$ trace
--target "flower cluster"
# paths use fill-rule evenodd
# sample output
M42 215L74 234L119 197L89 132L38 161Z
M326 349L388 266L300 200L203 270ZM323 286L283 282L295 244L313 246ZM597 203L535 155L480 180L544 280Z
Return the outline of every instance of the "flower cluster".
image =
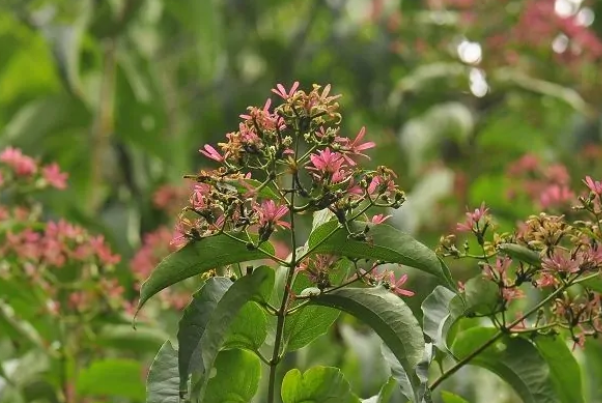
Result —
M559 211L564 212L569 211L576 198L575 194L570 187L570 176L566 167L561 164L551 164L547 165L542 163L537 156L530 154L526 154L518 160L511 163L507 169L507 175L512 184L508 192L507 197L512 200L525 195L539 207L542 209Z
M368 159L364 152L376 144L364 141L366 131L363 127L353 139L341 134L338 96L330 95L330 86L322 87L315 85L309 93L298 89L300 84L296 83L288 90L281 85L271 91L282 101L274 107L269 99L262 108L249 107L247 113L242 115L239 130L226 135L226 142L219 143L217 148L206 144L199 152L219 165L218 169L188 176L196 181L188 206L184 210L177 228L178 235L173 241L178 243L226 232L252 232L258 236L255 246L268 240L273 233L289 227L288 217L291 213L298 214L309 213L329 208L342 223L354 211L366 205L397 208L404 200L404 195L395 184L396 175L384 166L371 171L360 169L357 164L360 158Z
M25 184L33 185L39 188L49 186L58 189L65 189L67 186L67 182L68 175L60 171L58 164L54 163L44 166L39 165L37 161L31 157L23 154L18 148L8 147L0 153L0 187L7 187L18 182L21 187Z
M295 215L307 215L327 209L353 239L368 240L370 226L383 223L390 217L381 213L370 218L365 215L369 208L398 208L405 200L404 194L395 183L396 174L382 165L370 170L361 168L358 162L370 159L364 153L375 146L375 142L365 141L366 129L362 127L355 136L348 137L343 134L340 124L342 119L339 110L338 95L332 95L330 86L321 87L315 84L309 93L300 89L296 81L289 90L279 84L272 91L278 102L275 106L269 98L262 107L249 107L246 113L241 115L237 131L226 134L226 140L214 146L207 143L198 151L218 168L211 170L201 170L198 174L185 176L195 182L186 207L181 212L172 243L178 246L215 235L225 235L246 243L249 249L260 248L263 243L270 242L278 245L285 232L293 231ZM323 288L335 285L330 272L345 259L333 256L307 256L295 261L296 270L306 275L311 282ZM361 280L381 283L400 295L410 296L410 292L401 288L407 277L397 280L388 276L366 273ZM359 231L351 229L350 222L362 220L366 223ZM278 250L274 259L281 264L285 263ZM358 277L346 278L357 281Z
M578 214L586 214L585 219L569 220L565 217L543 213L529 217L525 222L519 224L514 233L494 233L490 235L475 223L479 220L490 222L487 209L483 206L474 213L469 213L469 223L459 225L459 229L469 229L477 238L480 250L478 254L473 254L467 242L462 251L457 248L455 234L442 238L440 252L445 256L479 260L483 277L493 282L499 290L497 306L484 314L491 318L496 325L505 331L541 333L567 331L576 345L582 346L586 336L597 336L602 330L602 303L598 283L602 266L602 234L599 220L602 183L588 177L583 181L589 190L588 196L580 198L581 205L574 207ZM533 317L521 314L515 322L508 321L510 311L516 312L525 301L520 301L528 289L540 291L548 305L541 307ZM523 159L522 164L537 166L527 161Z
M0 218L3 222L0 232L0 277L5 281L29 284L42 292L43 298L40 302L44 310L54 314L96 312L106 307L120 309L127 304L123 297L124 289L111 274L120 257L111 250L103 236L91 234L81 227L61 219L56 221L45 221L41 219L43 213L42 206L30 197L24 204L22 197L15 197L14 202L10 196L31 195L32 191L50 186L59 189L66 188L67 174L61 172L56 163L44 166L17 149L10 147L0 152L0 186L8 190L0 206Z

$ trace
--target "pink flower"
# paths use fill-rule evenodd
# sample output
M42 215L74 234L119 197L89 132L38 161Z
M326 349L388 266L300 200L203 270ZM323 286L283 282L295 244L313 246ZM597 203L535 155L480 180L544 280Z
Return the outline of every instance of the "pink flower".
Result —
M415 295L414 291L407 290L402 288L403 284L407 283L408 275L404 274L397 280L395 279L395 275L392 271L388 273L388 281L386 282L390 290L399 296L405 296L410 297Z
M58 189L65 189L67 186L66 181L69 174L61 172L59 167L57 163L53 163L43 168L42 171L43 176L50 185Z
M467 232L474 231L478 225L481 219L485 218L489 210L485 205L484 201L480 207L476 209L472 212L467 212L466 214L467 220L463 223L458 223L456 229L461 232Z
M574 193L567 187L563 185L551 185L543 190L540 195L540 199L539 200L542 208L546 208L565 205L574 199Z
M275 226L279 226L283 227L290 228L290 224L280 219L285 215L289 210L287 206L277 206L273 200L268 200L261 203L262 204L256 208L259 218L259 225L262 227Z
M224 161L224 157L213 147L212 146L207 144L208 145L204 145L204 149L200 149L199 152L208 158L209 158L220 163Z
M558 272L565 273L574 273L579 271L580 267L580 261L575 259L570 256L569 252L559 249L555 249L550 257L546 257L542 259L542 269L547 270L553 274Z
M118 254L112 254L112 253L108 245L106 244L103 236L101 235L95 237L91 237L89 241L90 245L96 254L101 263L108 265L114 265L120 262L121 258Z
M336 140L344 144L344 151L347 152L343 156L348 163L353 166L357 164L346 154L347 153L357 156L361 156L365 157L369 159L367 155L363 154L362 151L375 147L377 143L371 142L361 143L364 137L366 132L365 127L362 127L354 140L350 142L348 138L342 138L338 137Z
M33 174L37 169L35 161L30 157L22 154L21 150L16 148L11 147L7 147L0 155L0 161L5 163L11 167L17 175L22 176L28 176Z
M370 222L377 225L383 223L387 220L393 216L391 215L377 214L371 218Z
M592 192L598 195L602 194L602 182L598 181L594 181L590 176L586 176L584 180L583 181L585 184L590 190Z
M295 91L299 88L299 82L295 81L292 86L290 90L287 92L285 88L282 84L277 84L275 89L270 90L275 94L286 100L294 95Z
M343 176L340 173L341 169L345 166L345 161L342 154L337 152L333 152L328 148L324 149L317 154L311 154L310 159L313 166L306 167L307 169L317 171L319 172L324 176L328 175L333 177L333 181L336 181L334 176Z
M506 277L507 270L510 266L512 262L511 258L503 257L497 257L494 267L487 263L484 268L484 275L491 279L505 279Z

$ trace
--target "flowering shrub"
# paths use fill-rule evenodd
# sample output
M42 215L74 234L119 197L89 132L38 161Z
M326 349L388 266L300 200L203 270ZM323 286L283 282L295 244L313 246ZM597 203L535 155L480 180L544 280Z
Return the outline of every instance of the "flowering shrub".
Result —
M602 184L587 178L585 182L591 193L581 199L580 212L592 216L595 220L565 220L564 216L533 215L513 233L493 233L494 223L485 204L468 214L456 231L474 235L478 254L468 242L458 249L455 234L442 238L441 255L478 261L479 275L457 288L446 265L433 251L386 223L386 212L371 213L375 209L399 208L406 198L395 182L396 174L382 165L373 170L362 168L365 152L376 144L365 141L365 128L352 139L343 135L338 97L331 95L329 85L304 92L297 82L288 90L280 84L272 91L281 101L273 107L269 99L262 108L250 107L235 132L228 133L223 144L202 146L200 153L219 166L186 177L194 182L188 205L181 211L172 243L181 248L159 263L142 286L138 310L155 294L172 285L200 274L206 279L183 314L178 330L178 350L166 341L156 357L147 379L147 402L159 402L171 399L200 402L231 400L251 401L259 390L263 361L267 371L267 402L273 403L279 393L283 402L360 401L337 367L314 367L303 373L296 369L289 370L278 387L278 368L287 352L304 347L331 327L342 310L367 323L384 340L383 354L391 368L391 376L379 394L366 401L388 402L396 382L407 401L432 402L432 390L468 363L486 367L510 382L525 401L583 401L578 374L570 373L577 364L561 335L568 335L576 347L601 330L599 270L602 260L598 247ZM403 299L415 295L405 285L409 275L381 269L385 263L407 265L434 276L440 283L422 303L424 317L422 327ZM548 177L562 187L569 182L564 170L550 168ZM291 252L286 258L276 255L274 243L287 239ZM313 215L313 225L305 240L301 242L303 216ZM429 385L429 364L437 357L440 376ZM564 203L573 196L568 189L562 198L541 198L541 204ZM527 303L526 299L534 289L543 296ZM529 161L525 159L516 168L520 175ZM475 318L489 318L490 324L474 322ZM524 359L528 366L516 365Z
M18 389L28 389L19 383L33 376L37 385L41 385L52 393L54 401L68 402L85 401L86 390L78 381L84 378L78 376L92 363L110 354L112 332L121 331L128 321L120 318L124 310L131 310L132 304L126 297L125 289L118 280L116 267L121 257L113 252L103 237L62 219L48 220L37 193L47 188L66 189L68 175L60 171L58 164L42 165L17 149L9 147L0 152L0 288L0 332L15 341L11 348L2 350L6 366L0 366L3 378L9 380L11 388L3 388L2 396L10 401L19 401ZM9 370L9 360L29 356L30 363L25 377L23 367L17 367L15 375Z

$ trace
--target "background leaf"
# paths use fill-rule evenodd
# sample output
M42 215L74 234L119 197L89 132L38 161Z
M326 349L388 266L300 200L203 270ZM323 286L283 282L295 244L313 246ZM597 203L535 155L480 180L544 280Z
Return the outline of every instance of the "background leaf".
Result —
M139 401L143 400L145 396L144 384L142 379L143 371L141 364L133 360L119 359L108 359L106 360L93 362L89 367L85 369L79 374L76 385L78 394L86 396L101 396L124 397Z

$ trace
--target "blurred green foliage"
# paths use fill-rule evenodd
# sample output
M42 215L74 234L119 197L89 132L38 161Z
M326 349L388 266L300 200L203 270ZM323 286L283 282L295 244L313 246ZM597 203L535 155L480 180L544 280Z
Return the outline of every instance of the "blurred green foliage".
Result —
M236 129L238 116L249 105L262 105L270 87L299 80L306 89L313 83L332 84L335 92L343 94L344 125L351 134L364 125L377 147L370 164L392 166L408 192L408 203L393 216L392 222L431 246L461 218L466 206L475 207L485 199L503 228L511 229L516 221L540 210L537 199L507 196L518 183L507 174L509 164L529 152L548 165L565 164L575 185L585 173L599 177L602 133L602 44L602 2L570 0L439 1L399 0L264 1L222 0L163 1L159 0L0 0L0 149L11 145L46 162L56 161L70 174L68 191L43 197L51 217L64 217L105 235L123 258L118 271L132 299L135 293L129 262L143 242L143 235L175 219L153 205L155 191L164 184L182 185L181 176L204 167L197 150L204 144L218 142L226 132ZM141 401L141 383L124 389L123 380L136 378L139 364L129 359L134 356L146 365L161 337L144 328L138 341L122 327L111 327L98 341L99 348L107 348L105 359L71 375L77 392L93 401ZM335 329L292 357L303 371L318 362L340 365L359 395L373 395L388 376L379 361L357 345L378 346L378 339L346 316ZM37 384L40 373L49 374L50 386L58 383L54 361L47 362L34 350L14 357L2 331L0 341L0 402L60 401L58 395ZM493 377L472 369L450 386L472 402L514 402L516 398ZM421 302L435 285L416 275L410 284L418 296L408 302L418 316ZM592 403L602 398L594 378L601 364L588 358ZM156 329L170 329L178 314L171 311ZM457 278L470 278L477 268L457 266ZM7 381L24 391L19 399ZM601 346L591 343L597 360ZM136 353L129 347L149 344Z

